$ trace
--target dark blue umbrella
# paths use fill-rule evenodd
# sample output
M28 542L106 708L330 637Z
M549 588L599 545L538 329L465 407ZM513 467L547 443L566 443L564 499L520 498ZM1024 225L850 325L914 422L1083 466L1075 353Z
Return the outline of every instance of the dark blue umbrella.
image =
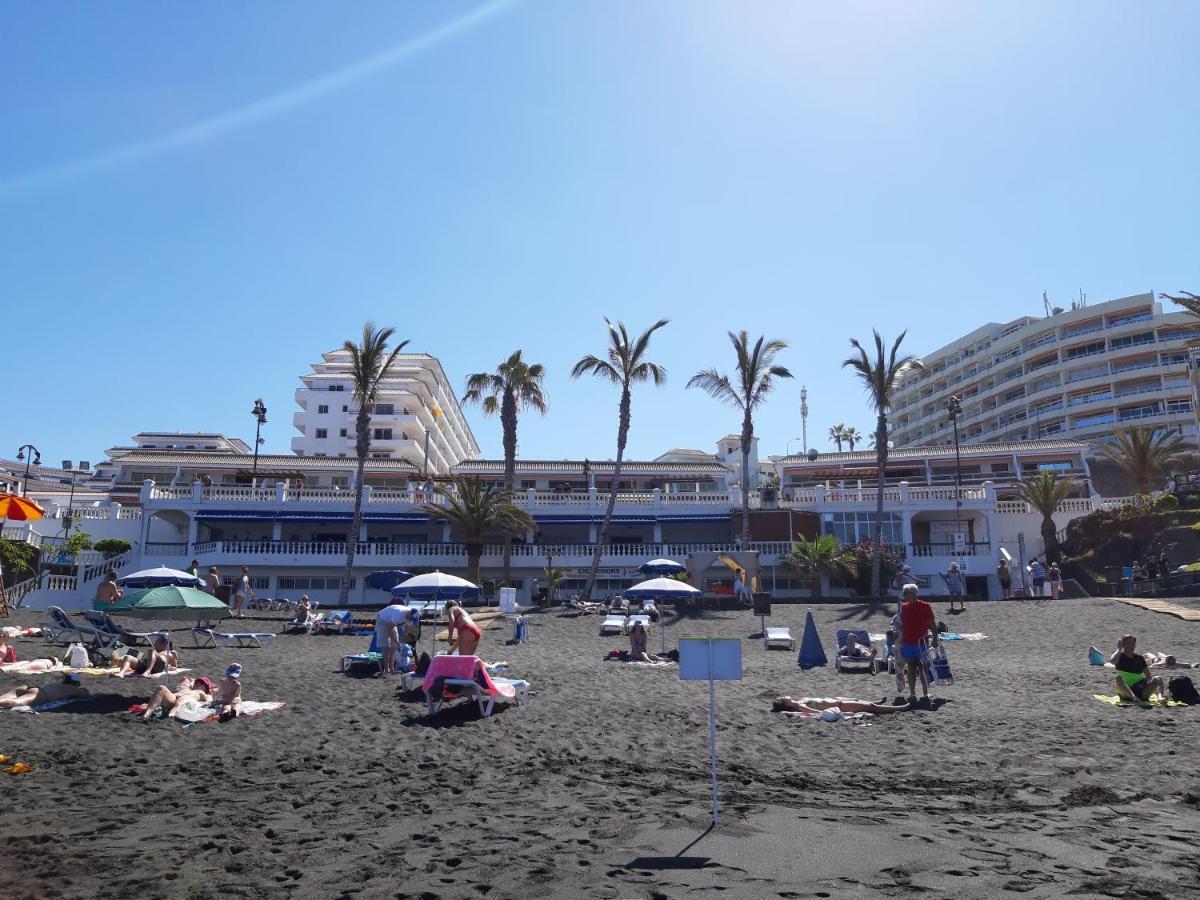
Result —
M396 586L413 577L412 573L399 570L387 570L370 573L366 577L364 584L368 587L385 591L390 591Z
M687 571L686 566L672 560L659 558L652 560L639 567L639 571L647 575L656 575L660 576L677 574Z

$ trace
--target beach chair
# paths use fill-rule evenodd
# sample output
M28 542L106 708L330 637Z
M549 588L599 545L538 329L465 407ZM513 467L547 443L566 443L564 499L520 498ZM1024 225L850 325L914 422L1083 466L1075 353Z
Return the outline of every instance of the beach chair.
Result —
M790 629L786 627L767 627L763 633L764 649L776 649L795 650L795 640L791 634Z
M865 665L866 671L875 672L874 659L868 656L844 656L841 650L845 647L848 637L852 634L856 636L861 647L865 649L872 647L868 631L861 629L840 629L836 633L835 670L839 672L853 670L862 672Z
M497 700L514 701L519 707L527 702L529 685L525 680L494 678L489 675L481 659L475 656L437 656L432 661L422 684L430 716L436 715L447 700L463 697L476 700L482 717L490 716Z
M210 628L197 626L191 630L197 647L213 647L264 648L272 643L276 637L275 633L255 632L242 632L230 633L220 632Z
M318 633L327 634L344 634L354 628L351 610L345 610L332 610L320 617L315 624L313 630Z
M600 625L599 632L600 636L625 634L627 626L627 617L622 615L607 614Z
M646 614L636 614L628 617L627 630L632 630L634 624L640 622L643 626L647 633L649 633L651 624L650 616Z
M347 655L342 658L340 671L345 672L355 668L370 666L382 671L383 655L379 649L377 636L373 636L367 651L363 653Z
M926 668L927 679L931 685L948 685L953 684L953 677L945 648L940 641L936 648L931 648L925 642L923 652L923 663Z
M62 608L55 606L50 606L46 609L50 620L37 623L43 630L43 635L48 643L68 643L81 640L81 634L78 628L70 619Z
M123 626L112 618L108 613L102 613L103 619L106 628L117 636L120 641L130 646L151 645L154 639L161 636L169 638L169 632L162 631L140 632L133 631Z

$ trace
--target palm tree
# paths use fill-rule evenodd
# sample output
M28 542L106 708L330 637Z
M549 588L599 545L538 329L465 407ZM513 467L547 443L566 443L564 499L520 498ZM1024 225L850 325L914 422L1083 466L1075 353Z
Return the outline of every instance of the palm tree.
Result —
M392 327L376 329L373 322L364 323L361 342L345 341L342 348L351 356L351 373L354 385L353 398L358 405L356 420L356 441L355 446L357 459L353 516L347 539L346 567L339 591L339 606L347 605L350 583L362 522L362 500L365 464L370 450L370 415L382 385L396 357L409 342L404 340L388 353L387 345L396 332Z
M1181 291L1179 295L1172 295L1164 293L1160 293L1160 299L1170 300L1172 302L1181 307L1193 317L1200 319L1200 295L1186 291Z
M546 604L553 607L557 590L561 585L565 577L564 573L561 569L553 568L543 569L543 581L546 587Z
M727 332L736 356L736 386L730 377L711 368L701 370L688 381L686 388L698 387L714 398L742 410L741 446L742 464L742 523L740 543L743 549L750 549L749 513L750 473L749 461L753 438L753 412L764 403L777 378L793 378L789 370L774 363L777 354L788 347L787 341L760 337L751 348L746 329L736 333Z
M478 373L468 376L462 403L479 402L485 415L500 414L503 434L504 466L504 490L512 495L515 488L515 463L517 448L517 428L519 412L530 406L544 416L547 410L546 398L542 387L544 368L541 364L528 364L522 358L522 351L518 348L492 373ZM502 581L507 587L511 576L511 544L505 544L502 563Z
M842 424L837 424L829 428L828 435L830 440L835 443L839 453L842 452L845 436L846 426Z
M650 380L657 386L661 386L666 380L666 369L659 364L645 359L649 342L654 332L669 323L663 318L648 328L635 340L631 339L624 322L618 322L615 326L605 317L608 330L609 344L604 359L589 354L580 359L572 369L571 378L578 378L585 374L590 374L620 387L618 414L617 452L606 509L583 596L584 601L590 600L600 564L602 549L606 541L614 509L631 418L631 386Z
M812 578L813 598L821 598L821 578L853 577L857 571L857 564L853 551L845 547L832 535L822 535L811 541L801 536L793 545L791 552L782 558L783 563Z
M445 498L446 505L427 505L420 510L434 519L449 522L461 537L467 553L467 579L478 586L480 575L480 561L487 537L491 535L501 535L508 541L512 536L536 529L536 524L527 512L513 505L510 493L494 486L486 484L477 476L455 478L452 489L440 485L435 488L436 493Z
M1116 444L1100 444L1098 448L1100 454L1115 463L1135 480L1137 494L1150 493L1152 482L1156 480L1169 465L1180 462L1191 451L1189 446L1182 438L1167 431L1149 426L1134 426L1128 429L1117 428L1114 433Z
M1060 479L1053 473L1044 471L1020 481L1019 486L1023 499L1042 515L1042 522L1040 528L1047 564L1058 557L1058 544L1053 516L1061 502L1069 497L1075 485L1067 479Z
M875 444L877 472L877 499L873 541L871 587L872 596L880 597L881 562L882 556L883 494L885 472L889 449L887 415L890 410L898 384L911 370L924 368L924 364L911 355L899 357L899 348L907 332L902 332L892 345L889 353L885 351L884 338L874 329L875 354L873 359L856 339L851 339L850 344L858 354L843 361L842 366L851 368L864 384L871 405L877 413Z
M844 427L843 438L846 442L850 451L853 452L856 444L862 440L862 436L854 426Z

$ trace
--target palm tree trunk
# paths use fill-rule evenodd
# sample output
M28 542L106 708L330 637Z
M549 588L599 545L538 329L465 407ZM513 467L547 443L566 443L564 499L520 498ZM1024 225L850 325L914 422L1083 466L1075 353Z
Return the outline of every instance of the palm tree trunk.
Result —
M750 410L747 406L744 416L741 439L742 447L742 524L740 545L743 550L750 550L750 525L749 502L750 483L749 474L749 458L751 442L753 438L753 424Z
M359 411L356 423L356 442L357 464L356 468L354 508L350 530L347 536L347 547L345 573L339 589L339 606L343 607L347 606L350 585L362 521L362 503L365 462L369 451L369 414L364 405Z
M515 458L517 439L517 422L516 401L511 389L504 392L501 408L501 419L503 434L504 466L504 489L508 493L510 501L514 499L515 477ZM509 586L511 577L511 536L505 535L502 556L502 586Z
M614 510L631 416L631 401L629 388L626 384L623 388L619 408L619 420L617 450L609 496L601 528L594 551L589 577L584 589L583 600L590 602L597 577L604 545L607 541L607 537Z
M1058 555L1057 536L1057 532L1053 520L1049 515L1045 515L1041 527L1041 535L1043 539L1043 548L1047 567L1051 562L1055 561Z
M881 597L882 531L882 519L884 508L884 480L888 454L887 439L887 425L885 415L881 412L878 418L876 437L877 475L877 492L876 515L873 532L871 589L872 597Z
M465 547L467 554L467 580L476 585L480 585L480 562L484 544L476 542L466 542Z

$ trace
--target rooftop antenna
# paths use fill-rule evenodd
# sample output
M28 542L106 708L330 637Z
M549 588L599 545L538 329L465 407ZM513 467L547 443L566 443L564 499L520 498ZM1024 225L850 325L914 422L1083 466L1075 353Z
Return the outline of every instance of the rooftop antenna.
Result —
M1085 308L1087 305L1087 295L1082 291L1081 287L1079 293L1080 293L1079 308Z
M801 394L802 439L802 448L807 451L808 445L806 436L807 416L808 418L807 391L806 386L802 385Z
M1043 292L1043 301L1045 313L1047 319L1053 315L1051 305L1048 299L1047 291L1045 289Z

